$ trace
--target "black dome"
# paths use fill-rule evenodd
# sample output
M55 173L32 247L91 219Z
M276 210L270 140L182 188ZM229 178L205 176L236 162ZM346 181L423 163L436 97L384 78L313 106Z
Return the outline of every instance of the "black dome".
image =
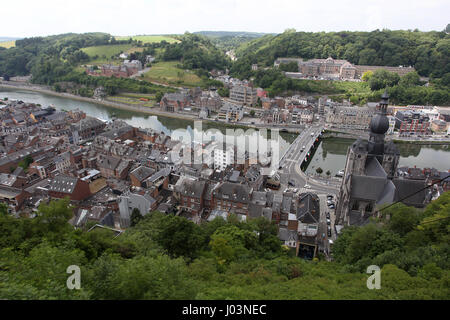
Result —
M384 134L388 131L389 127L389 121L387 117L383 115L377 114L372 119L370 123L370 128L371 132L379 134Z

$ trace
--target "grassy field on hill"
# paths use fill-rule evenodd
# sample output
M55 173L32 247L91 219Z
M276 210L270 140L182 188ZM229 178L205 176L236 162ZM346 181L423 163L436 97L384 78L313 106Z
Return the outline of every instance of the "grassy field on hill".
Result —
M192 87L201 85L202 80L198 76L191 71L187 71L179 68L176 66L181 63L178 61L168 61L166 62L160 62L153 64L149 72L145 73L143 80L147 80L171 85L176 85Z
M15 40L10 40L12 41L4 41L0 42L0 47L9 48L14 47L15 45Z
M105 45L97 46L82 48L81 50L83 51L91 57L97 56L102 57L102 56L106 56L106 58L110 58L112 55L116 55L122 52L123 52L127 51L133 47L133 45L131 44L119 44L117 45Z
M138 105L148 107L153 107L156 101L155 94L131 93L122 93L115 96L110 96L106 99L114 102L125 103L134 105ZM147 99L146 101L142 100L140 99Z
M163 41L163 40L169 43L175 43L180 41L169 36L163 35L136 35L138 36L119 36L115 38L118 40L126 40L130 38L131 37L133 40L142 41L142 43L155 43Z
M110 56L115 56L122 52L130 53L133 52L140 52L144 49L136 47L131 44L119 44L115 45L105 45L97 46L82 48L81 50L88 54L91 59L89 61L90 64L98 64L96 65L107 63L113 64L117 65L120 64L121 60L112 60ZM97 56L97 58L93 57Z

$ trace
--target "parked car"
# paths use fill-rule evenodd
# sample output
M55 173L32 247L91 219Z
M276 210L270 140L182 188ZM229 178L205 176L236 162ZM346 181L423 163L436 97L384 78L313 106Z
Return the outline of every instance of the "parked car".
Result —
M327 225L331 225L331 220L330 219L326 219L327 223Z
M288 184L291 186L295 186L295 181L293 180L289 180Z
M298 192L298 188L294 188L293 191L293 193L297 193Z
M333 195L327 195L327 199L330 200L334 199L333 198Z
M328 230L328 237L331 237L331 230Z
M330 214L328 211L326 214L326 218L329 219L330 219Z
M328 204L328 207L331 209L335 209L335 205L333 204Z

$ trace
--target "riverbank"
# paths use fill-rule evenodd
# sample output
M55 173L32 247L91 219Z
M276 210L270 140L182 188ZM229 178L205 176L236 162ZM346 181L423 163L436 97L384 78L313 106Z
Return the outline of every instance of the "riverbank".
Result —
M391 140L395 143L402 144L409 144L432 145L450 145L450 137L445 138L441 138L438 140L429 140L429 138L417 138L413 139L403 138L399 138L398 135L386 135L386 140ZM368 139L370 133L366 132L358 134L351 132L347 132L337 131L326 129L322 137L324 139L329 139L338 138L355 140L359 138Z
M186 121L202 121L206 127L213 128L224 128L245 129L243 130L252 129L258 130L266 128L269 132L273 129L277 129L280 130L280 128L267 128L245 123L232 123L220 121L216 121L211 119L200 119L196 115L181 113L172 113L159 110L154 108L132 105L124 103L110 101L78 96L73 94L56 92L47 86L24 83L13 83L4 81L0 81L0 87L16 90L25 90L50 95L57 97L96 104L115 109L135 112L138 113L150 115L175 119ZM298 134L298 131L293 133Z
M12 89L25 90L37 92L55 96L75 100L88 102L98 104L109 107L153 115L157 115L166 117L192 121L197 120L215 122L210 120L204 119L200 119L196 116L184 114L183 115L179 114L171 113L158 110L151 109L147 107L143 107L103 100L99 100L92 98L87 97L83 97L68 93L56 92L47 87L35 85L21 85L17 84L5 83L5 81L0 82L0 87L3 87Z
M393 139L392 141L395 143L404 144L408 144L408 143L412 144L425 145L450 145L450 140L444 140L440 141L432 140L401 140Z

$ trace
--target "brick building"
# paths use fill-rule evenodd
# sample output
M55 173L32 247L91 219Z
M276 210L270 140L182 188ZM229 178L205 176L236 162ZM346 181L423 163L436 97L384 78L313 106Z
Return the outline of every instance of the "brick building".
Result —
M396 127L400 134L425 134L429 132L430 123L428 115L422 112L410 111L398 111L395 116L396 120Z
M182 92L178 92L180 93L166 93L163 97L160 102L160 108L162 111L171 112L177 112L181 111L186 107L190 105L190 103L188 95Z
M59 175L54 178L50 183L48 189L48 193L50 197L55 198L63 198L67 196L73 201L82 201L91 196L90 188L89 187L89 183L78 178L63 175Z

